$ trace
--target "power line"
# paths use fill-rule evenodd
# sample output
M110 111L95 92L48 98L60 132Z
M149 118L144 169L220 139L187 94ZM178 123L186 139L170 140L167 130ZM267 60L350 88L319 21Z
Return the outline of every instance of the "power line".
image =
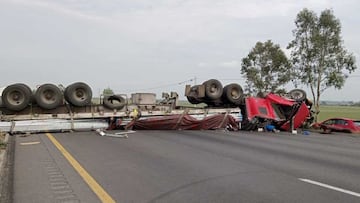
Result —
M175 83L171 83L157 86L146 88L139 89L135 90L127 90L127 92L145 91L149 90L153 90L162 88L171 87L175 86L182 85L189 82L194 82L194 86L195 84L196 86L198 78L195 76L196 77L186 80ZM226 81L242 81L245 79L241 78L221 78L217 80Z
M196 84L196 79L197 79L195 76L194 78L178 82L174 83L170 83L162 85L150 87L149 88L145 88L134 90L130 90L132 89L125 90L125 92L136 92L143 91L154 90L162 88L174 87L175 86L182 85L188 82L193 82L194 80Z
M185 84L189 82L194 82L194 86L195 85L197 84L197 80L201 79L204 80L203 78L197 78L195 75L195 77L190 79L178 82L165 84L163 85L155 86L147 88L143 88L135 90L133 90L129 89L124 91L128 92L132 92L143 91L154 90L162 88L165 88L172 87ZM243 78L219 78L216 80L225 81L245 81L245 77L241 77ZM360 75L349 75L348 78L360 77Z

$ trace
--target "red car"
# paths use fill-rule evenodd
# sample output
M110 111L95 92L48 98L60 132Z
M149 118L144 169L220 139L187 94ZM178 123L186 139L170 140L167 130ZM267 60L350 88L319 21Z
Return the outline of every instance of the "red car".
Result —
M360 120L351 119L347 118L332 118L319 123L320 130L321 128L324 132L329 133L334 131L339 132L356 133L360 133Z

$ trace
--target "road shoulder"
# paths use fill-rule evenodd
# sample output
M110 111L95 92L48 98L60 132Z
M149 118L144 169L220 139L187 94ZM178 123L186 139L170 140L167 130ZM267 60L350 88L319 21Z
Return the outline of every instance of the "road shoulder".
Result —
M9 134L6 134L4 140L1 140L3 148L0 151L0 202L12 202L13 180L13 174L14 152L14 143L13 136L9 136Z
M15 150L16 158L14 162L14 192L13 196L14 202L99 202L94 193L89 189L85 183L67 161L44 134L32 134L28 136L17 136L15 140ZM33 187L35 183L37 187Z

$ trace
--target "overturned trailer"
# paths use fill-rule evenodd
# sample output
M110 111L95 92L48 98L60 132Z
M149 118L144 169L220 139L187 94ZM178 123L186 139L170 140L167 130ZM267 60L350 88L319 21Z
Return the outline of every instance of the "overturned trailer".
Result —
M260 97L252 97L244 95L241 86L233 82L223 87L219 80L212 79L206 81L200 85L186 86L185 95L191 104L205 103L207 106L199 105L188 107L178 106L178 96L177 92L163 93L161 100L156 100L156 95L152 93L133 93L129 99L125 94L102 95L97 103L92 102L92 90L86 83L80 82L74 83L66 87L49 84L41 85L34 90L30 89L27 85L19 83L7 86L2 92L0 106L0 131L11 132L33 132L78 130L109 129L144 129L177 130L222 129L236 130L240 128L244 130L255 130L259 128L263 128L267 125L271 125L280 130L290 130L299 127L311 117L310 109L311 105L307 99L304 90L294 90L284 96L270 94Z
M232 121L239 122L240 108L218 108L182 107L178 105L178 94L172 91L170 94L164 93L161 100L156 100L156 95L152 93L133 93L129 99L125 94L102 95L97 103L92 102L92 90L88 85L82 82L77 82L66 87L49 84L41 85L32 91L27 85L19 83L7 86L2 92L1 96L0 113L0 131L14 133L54 131L87 130L94 130L98 128L105 129L121 129L130 128L141 129L140 126L155 126L154 119L160 120L162 119L171 122L171 118L176 120L175 125L167 129L213 129L224 128ZM186 127L185 123L193 125L191 127ZM212 125L204 124L210 122L214 123ZM234 123L232 128L236 128ZM154 127L151 129L160 129Z

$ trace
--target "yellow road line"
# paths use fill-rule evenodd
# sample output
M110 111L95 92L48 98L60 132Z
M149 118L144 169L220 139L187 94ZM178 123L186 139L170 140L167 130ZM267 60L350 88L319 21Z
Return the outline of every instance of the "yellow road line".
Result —
M58 142L52 134L48 133L46 133L47 136L69 162L72 166L79 174L89 186L102 202L107 203L115 203L115 202L112 198L96 181L80 164L62 145Z

